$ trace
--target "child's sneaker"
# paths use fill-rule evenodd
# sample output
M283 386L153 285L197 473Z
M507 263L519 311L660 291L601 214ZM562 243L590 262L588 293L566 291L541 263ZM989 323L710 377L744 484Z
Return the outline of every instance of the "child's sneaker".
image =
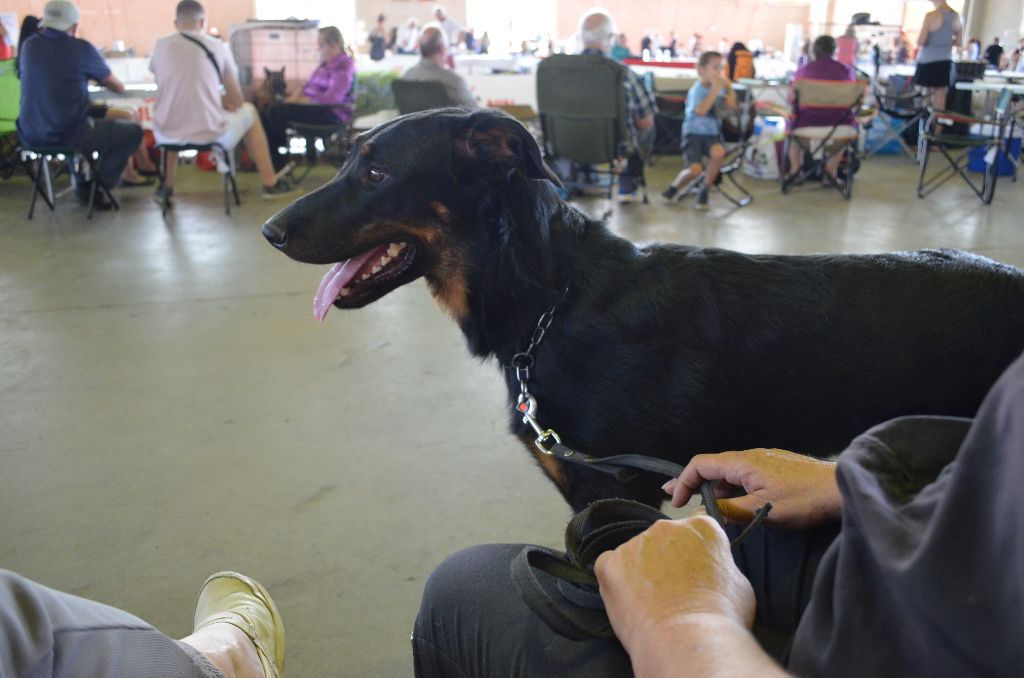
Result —
M270 200L279 198L293 193L296 189L285 179L282 178L277 180L273 187L268 187L264 186L262 189L261 197Z
M708 201L708 192L706 188L701 190L697 198L694 206L696 210L704 211L708 210L709 206Z
M668 202L673 202L678 194L678 189L675 187L670 185L669 187L664 190L661 194L662 198Z

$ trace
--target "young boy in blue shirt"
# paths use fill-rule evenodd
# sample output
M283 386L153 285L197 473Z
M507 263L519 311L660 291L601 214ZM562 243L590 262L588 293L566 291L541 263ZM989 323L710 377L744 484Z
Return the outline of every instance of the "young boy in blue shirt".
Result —
M715 184L726 153L722 140L719 110L723 105L726 110L735 110L737 106L735 93L723 72L723 59L721 53L710 51L701 54L697 67L698 80L687 93L685 117L682 127L682 151L684 159L688 164L661 195L667 200L672 201L683 187L704 172L704 157L708 158L705 187L698 196L695 208L702 210L708 209L708 198L707 187Z

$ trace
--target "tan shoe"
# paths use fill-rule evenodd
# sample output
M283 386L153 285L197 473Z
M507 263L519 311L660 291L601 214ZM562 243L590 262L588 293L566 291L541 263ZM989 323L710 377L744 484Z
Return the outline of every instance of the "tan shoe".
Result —
M194 618L194 632L213 623L229 623L238 628L253 642L267 678L282 678L284 671L284 631L280 614L266 589L253 579L235 572L225 571L210 576L199 591Z

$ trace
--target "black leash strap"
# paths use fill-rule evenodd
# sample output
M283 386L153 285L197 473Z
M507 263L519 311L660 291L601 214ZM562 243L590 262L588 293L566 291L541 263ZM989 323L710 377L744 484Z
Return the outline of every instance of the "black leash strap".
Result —
M218 81L223 82L221 70L213 54L207 46L203 44L201 40L179 31L179 34L184 38L195 44L203 51L217 73Z
M647 529L656 521L669 518L651 506L624 499L610 499L595 502L572 518L566 528L564 553L543 547L527 546L511 563L511 575L525 602L555 633L574 640L614 638L598 589L593 567L600 553L614 549ZM613 475L622 482L627 482L636 470L647 471L674 479L679 477L684 467L662 459L634 454L623 454L596 459L564 445L555 430L542 428L537 420L537 401L527 388L536 352L550 327L556 311L569 293L568 285L557 301L540 318L526 350L513 356L511 364L521 388L514 408L537 435L534 444L539 451L567 463L578 464ZM725 524L717 505L714 482L706 481L699 486L705 512L724 528ZM755 515L750 524L730 545L734 548L761 524L772 507L767 502ZM545 573L556 581L557 593L544 586L538 573Z
M565 553L538 546L526 546L511 563L511 575L524 601L555 633L576 641L613 638L614 634L604 611L592 566L603 551L612 550L646 530L655 522L669 517L650 506L626 499L609 499L595 502L571 519L565 531ZM634 470L644 470L676 479L684 469L681 465L644 455L626 454L596 459L555 441L550 447L548 453L564 462L578 464L624 479ZM713 481L701 483L700 492L706 513L724 527L725 523L717 507ZM771 503L765 503L747 527L731 544L734 549L755 529L760 526L771 509ZM554 578L557 591L552 591L552 584L544 585L541 574Z

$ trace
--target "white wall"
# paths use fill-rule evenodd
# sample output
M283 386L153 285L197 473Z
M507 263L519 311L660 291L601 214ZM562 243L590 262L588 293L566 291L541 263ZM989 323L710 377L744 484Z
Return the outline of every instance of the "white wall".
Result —
M971 8L968 16L967 37L978 37L983 48L991 43L993 37L1000 36L1001 43L1008 51L1012 51L1018 40L1024 33L1024 3L1019 0L971 0Z
M340 29L346 41L350 43L355 42L356 18L356 7L355 0L306 0L299 2L292 0L255 0L256 19L284 19L292 17L300 19L318 19L321 26L335 25Z

